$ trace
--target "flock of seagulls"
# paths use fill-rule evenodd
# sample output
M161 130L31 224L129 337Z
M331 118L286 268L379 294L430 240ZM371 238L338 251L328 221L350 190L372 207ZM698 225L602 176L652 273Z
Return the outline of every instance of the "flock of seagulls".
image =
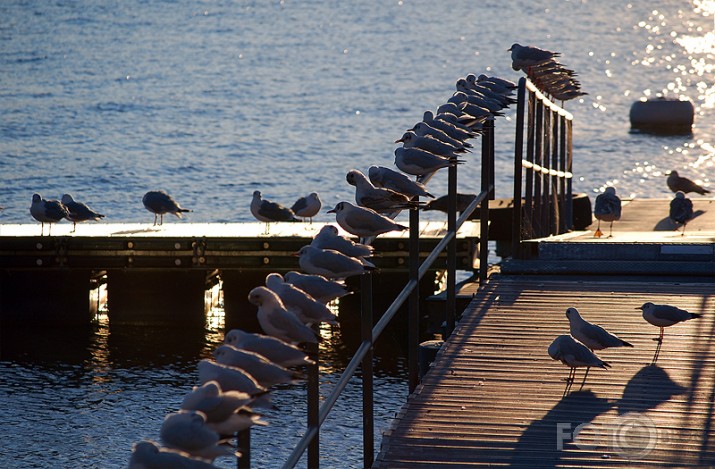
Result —
M587 94L581 90L580 82L575 79L576 73L572 70L565 67L556 60L561 54L532 46L525 46L515 43L507 50L511 52L512 69L516 71L522 70L539 90L556 100L565 101L577 98Z
M694 217L693 203L685 194L693 192L703 195L711 192L688 178L679 176L677 171L673 170L668 173L667 184L668 188L675 193L674 198L670 201L668 218L677 225L682 225L683 229L680 236L684 236L687 223ZM613 222L621 219L621 200L616 194L616 188L609 186L600 194L596 198L594 206L594 216L598 222L594 237L600 238L603 234L600 228L601 221L610 222L609 237L612 237Z
M555 338L548 348L548 353L551 358L559 361L569 367L570 371L566 381L565 395L569 392L575 378L576 368L585 367L586 371L581 384L582 389L591 366L606 369L612 366L597 356L594 351L610 348L625 347L634 347L631 343L627 342L603 328L584 319L576 308L570 306L566 311L566 316L569 322L569 334L561 335ZM681 322L700 317L701 313L691 313L685 310L669 305L647 302L635 309L641 310L644 320L660 329L660 336L654 339L658 344L652 360L653 364L657 361L662 345L665 327L672 326Z

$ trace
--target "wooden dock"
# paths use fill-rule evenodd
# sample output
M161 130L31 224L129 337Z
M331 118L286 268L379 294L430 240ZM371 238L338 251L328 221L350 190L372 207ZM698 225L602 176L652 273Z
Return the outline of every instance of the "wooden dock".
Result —
M624 204L622 221L614 225L614 238L594 239L592 230L534 241L529 259L511 260L481 287L471 286L473 297L452 336L444 343L431 367L383 437L374 468L479 467L483 466L540 467L624 467L628 466L715 467L715 346L712 341L715 326L715 215L710 199L697 199L694 206L703 212L688 226L685 237L671 228L661 230L669 201L634 201ZM584 318L620 336L635 347L604 350L597 354L612 365L610 370L592 369L583 388L579 389L584 372L581 368L571 391L565 394L568 368L548 356L547 349L553 338L570 332L565 312L568 307L577 307ZM659 329L646 322L637 307L648 301L671 304L704 316L666 329L664 342L657 362L652 363ZM466 285L461 294L471 293Z

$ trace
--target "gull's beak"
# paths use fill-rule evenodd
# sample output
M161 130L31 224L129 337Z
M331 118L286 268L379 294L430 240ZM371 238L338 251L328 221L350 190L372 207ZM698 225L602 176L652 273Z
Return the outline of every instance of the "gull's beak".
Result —
M289 255L296 257L299 257L300 256L299 252L293 252Z
M331 209L326 212L327 213L336 213L335 209Z
M395 143L404 142L404 139L402 138L399 139L394 142Z

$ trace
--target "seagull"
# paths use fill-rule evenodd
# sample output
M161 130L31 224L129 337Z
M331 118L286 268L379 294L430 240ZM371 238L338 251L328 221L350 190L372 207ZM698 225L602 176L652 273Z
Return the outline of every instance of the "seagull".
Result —
M598 195L595 201L594 214L598 221L597 229L593 236L600 238L603 234L600 229L600 222L603 221L610 222L609 238L612 237L612 228L613 222L620 219L621 215L621 199L616 194L616 189L610 186L606 188L604 193Z
M310 245L302 247L296 254L299 258L299 264L302 270L309 274L322 275L331 279L343 279L347 277L368 273L377 269L374 265L365 260L347 256L335 250L317 248Z
M297 217L309 218L312 224L312 218L320 211L322 204L318 193L312 192L307 196L299 198L293 205L291 209Z
M295 315L287 310L278 296L272 291L265 287L256 287L249 292L248 301L258 307L257 317L260 325L267 334L290 343L318 343L319 339L311 328L302 323Z
M268 422L262 419L260 414L256 413L250 409L246 408L241 408L226 419L220 422L207 422L207 427L214 431L220 435L233 435L249 428L254 425L268 426Z
M261 355L254 352L243 350L227 344L219 345L214 351L213 355L217 363L242 369L252 376L260 385L267 388L279 384L291 383L298 375L298 374L284 367L272 362Z
M330 280L321 275L302 274L296 271L289 271L284 276L285 281L299 288L307 293L317 300L325 304L349 294L353 293L342 281Z
M225 343L244 350L257 353L265 357L269 360L284 367L302 365L313 365L315 362L309 358L303 350L278 338L256 333L251 333L238 329L232 329L226 334L224 339Z
M415 197L427 197L434 198L434 195L428 192L425 185L417 181L411 179L405 174L383 166L377 166L373 165L368 168L368 176L372 184L377 187L383 187L405 195L410 198Z
M570 327L570 332L573 337L588 347L591 351L614 347L633 347L633 345L608 332L600 326L591 323L583 319L576 308L571 307L566 310L566 315L569 321Z
M434 128L442 131L453 138L462 141L478 136L480 133L472 131L469 127L455 123L448 122L448 121L437 117L430 111L426 111L423 115L423 122Z
M668 172L667 185L670 190L674 192L681 191L685 193L695 192L701 195L704 195L711 192L688 178L679 176L678 172L674 170Z
M176 468L187 469L217 469L217 466L199 459L194 458L189 454L185 452L161 447L153 441L146 440L134 444L132 454L129 461L128 469Z
M419 148L411 148L402 146L395 149L395 158L394 163L400 170L408 174L416 176L421 176L432 173L440 169L463 163L463 160L441 156Z
M653 359L653 363L657 360L663 340L664 332L664 328L668 327L687 320L698 318L702 315L699 313L691 313L685 310L669 305L658 305L651 302L647 302L635 309L642 310L643 318L651 324L660 328L660 334L658 338L653 340L659 342Z
M239 391L254 396L258 396L265 393L267 389L259 384L251 375L239 368L223 365L207 359L201 359L197 365L200 383L204 384L210 381L214 381L218 382L221 389L225 391Z
M470 148L473 146L464 140L453 137L444 131L433 126L421 120L408 130L413 132L418 136L430 136L455 147L461 147Z
M31 216L38 221L41 222L41 237L44 233L44 224L48 222L48 235L51 235L51 224L58 222L64 218L68 217L69 213L66 207L58 200L47 200L42 198L40 194L33 194L32 199L32 203L30 209Z
M85 204L74 200L71 194L64 194L61 199L62 204L66 207L69 213L68 219L73 222L73 232L76 231L76 223L79 222L92 220L97 221L106 216L94 211Z
M199 411L181 411L168 414L163 421L160 431L160 437L162 442L166 447L186 452L195 457L212 461L218 456L234 456L235 452L231 447L219 445L220 436L206 425L206 415Z
M552 359L561 361L565 365L570 367L570 372L567 381L567 386L563 395L569 390L575 377L575 372L577 367L594 367L607 368L611 365L599 358L590 350L586 346L579 342L569 335L560 335L548 346L548 353ZM584 380L581 385L582 389L585 382L585 375Z
M179 204L167 193L164 191L158 190L160 191L149 191L143 196L142 201L145 208L154 214L154 226L157 226L157 214L159 217L159 225L163 225L163 215L167 213L171 213L181 219L183 212L191 212L193 210L181 208Z
M424 150L437 155L449 158L457 158L460 153L468 152L468 149L463 146L455 146L428 135L422 136L418 136L414 131L406 131L400 139L396 140L395 143L403 142L403 148L416 148Z
M194 386L191 392L186 394L180 406L181 410L193 410L203 412L206 416L207 423L216 423L221 422L227 419L238 410L246 406L250 406L255 398L247 393L236 391L223 391L217 381L208 381L200 386Z
M402 231L410 229L403 225L398 224L391 219L367 208L355 206L346 201L337 203L335 207L327 212L330 213L335 213L337 223L346 231L354 236L363 237L368 237L377 236L392 231ZM311 273L320 273L318 272L308 272Z
M417 207L417 202L412 202L408 196L388 189L375 187L361 171L353 169L346 174L346 179L349 184L355 186L355 200L358 205L364 207L380 212L391 212L397 210Z
M423 209L424 211L437 210L447 213L449 209L448 205L449 199L449 195L445 195L428 202ZM473 201L478 196L475 194L456 193L456 207L458 212L463 212Z
M685 194L681 191L677 191L674 198L670 203L669 218L675 222L683 225L683 230L680 236L684 236L686 226L688 221L693 218L693 205L691 200L685 196Z
M338 325L337 318L335 314L324 304L318 301L307 293L291 284L284 281L283 277L277 273L271 273L266 276L265 283L266 287L278 295L287 310L295 314L302 323L310 326L316 324L323 322L333 325Z
M338 251L348 256L357 258L370 257L374 254L374 247L369 245L355 242L348 238L341 236L337 228L332 225L324 225L315 237L310 244L315 247L322 249L330 249Z
M515 42L507 51L511 51L512 67L515 70L523 70L549 62L556 57L560 56L560 53L547 50L532 46L523 46Z
M254 190L250 208L252 215L258 220L266 223L266 233L268 232L270 222L296 222L300 221L295 216L294 212L290 209L278 203L272 202L266 199L262 199L261 192L257 190Z

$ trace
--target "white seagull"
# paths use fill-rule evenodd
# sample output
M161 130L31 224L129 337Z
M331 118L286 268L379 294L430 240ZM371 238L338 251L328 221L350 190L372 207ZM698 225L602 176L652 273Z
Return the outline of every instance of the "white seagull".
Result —
M674 198L670 201L669 218L675 222L683 225L683 230L680 236L684 236L687 223L693 218L693 205L691 200L685 196L685 194L681 191L677 191Z
M275 337L262 334L252 333L247 332L240 329L233 329L226 333L224 340L226 343L241 349L257 353L265 357L269 360L277 364L285 367L303 365L311 365L316 363L310 359L302 349Z
M552 359L560 361L571 369L567 380L567 384L564 395L574 381L576 368L581 367L594 367L607 368L611 366L599 358L590 350L586 346L579 342L569 335L560 335L548 346L548 353ZM581 389L585 382L585 375L584 380L581 385Z
M459 164L465 162L462 160L441 156L420 148L411 148L402 146L395 149L395 158L394 162L398 169L408 174L416 176L421 176L432 173L440 169Z
M405 174L383 166L377 166L373 165L368 168L368 176L373 185L386 188L405 195L410 198L418 196L434 198L434 195L428 192L425 185L415 180L413 180Z
M337 318L335 314L324 304L318 301L304 291L293 285L284 281L283 277L277 273L271 273L266 276L265 282L265 286L278 295L287 310L295 314L302 323L310 326L316 324L323 322L333 325L338 325Z
M460 154L468 151L468 149L462 145L460 146L456 146L440 140L429 135L419 136L415 132L407 130L401 138L395 141L396 144L402 142L404 148L418 148L434 154L449 158L457 158Z
M604 193L600 194L596 197L594 208L594 215L598 221L597 229L593 236L600 238L603 234L600 229L600 222L603 221L610 222L609 238L612 237L612 230L613 222L619 220L621 216L621 199L616 194L616 189L610 186L605 189Z
M183 469L218 469L216 466L200 459L196 459L186 452L167 448L163 448L153 441L146 440L134 444L132 454L129 461L128 469L178 468Z
M340 235L338 229L332 225L324 225L321 229L315 236L309 245L322 249L330 249L338 251L348 256L361 258L364 257L371 257L374 253L374 247L370 245L359 243Z
M289 271L284 276L284 280L289 283L294 285L307 293L317 300L325 304L352 293L345 283L341 281L330 280L321 275L302 274L296 271Z
M658 344L653 358L652 363L656 362L660 352L663 340L664 332L664 327L669 327L678 323L692 319L698 318L702 315L698 313L692 313L674 306L661 304L655 304L651 302L647 302L635 309L642 310L643 318L649 323L660 328L660 334L658 338L654 339Z
M363 259L347 256L338 251L327 249L322 249L309 245L302 247L296 254L299 258L299 264L301 269L308 274L322 275L331 279L343 279L352 276L368 273L377 269L373 264Z
M48 235L51 235L51 224L56 223L63 219L68 217L69 213L66 207L58 200L47 200L42 198L40 194L33 194L30 210L31 216L38 221L41 222L41 236L44 235L44 224L48 222Z
M291 208L295 215L304 219L308 218L312 224L312 218L318 214L322 206L322 202L319 197L319 193L313 192L304 197L300 197L293 205Z
M392 231L404 231L410 228L392 221L393 220L367 208L355 206L346 201L337 203L335 207L327 212L330 213L335 213L337 222L343 230L355 236L362 237L368 237L377 236ZM316 272L307 272L310 273L318 273Z
M360 170L352 169L346 174L346 181L356 188L355 193L355 200L358 205L364 207L380 212L391 212L396 210L412 208L417 206L417 202L412 202L409 197L401 193L388 189L374 186L366 176Z
M271 361L259 354L237 348L231 345L225 344L219 346L214 350L213 355L217 363L242 369L252 376L260 385L267 388L278 384L291 383L297 377L296 373Z
M64 194L61 199L62 204L65 206L69 213L67 218L73 222L73 231L76 231L76 223L91 220L98 221L106 216L94 211L85 204L74 200L72 195L68 194Z
M207 359L201 359L197 365L200 383L203 384L212 381L217 381L221 389L227 391L238 391L246 393L253 396L257 396L265 393L267 389L259 384L250 374L238 368L225 365L214 362Z
M154 225L157 225L157 216L159 216L159 225L163 225L163 215L170 212L180 219L183 218L182 213L185 212L192 212L192 210L182 208L167 192L159 190L161 191L150 191L145 194L142 199L142 203L146 209L154 214Z
M257 316L259 323L266 334L273 336L290 343L318 343L318 338L315 332L309 327L304 324L292 313L287 311L280 299L274 292L265 287L256 287L249 292L248 298L250 303L258 306Z
M250 406L255 398L247 393L239 391L223 391L218 382L213 380L205 382L202 386L194 386L191 392L186 394L180 406L181 410L193 410L203 412L206 416L207 423L215 423L224 421L241 408L245 406Z
M166 447L186 452L192 456L211 461L220 456L235 456L235 450L227 446L220 445L220 436L206 425L206 418L202 411L181 411L168 414L163 421L160 431L160 437L162 442Z

